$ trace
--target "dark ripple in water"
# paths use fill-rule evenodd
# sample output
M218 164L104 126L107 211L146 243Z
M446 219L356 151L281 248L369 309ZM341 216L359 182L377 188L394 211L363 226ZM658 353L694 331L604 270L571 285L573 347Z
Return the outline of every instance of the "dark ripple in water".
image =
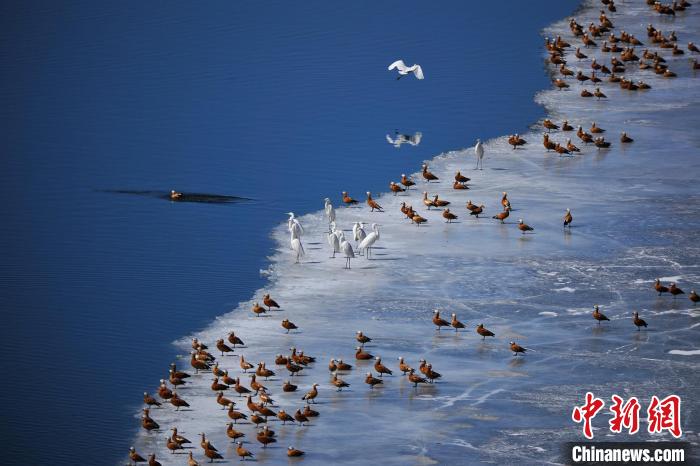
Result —
M184 192L176 199L172 199L169 192L148 190L102 190L101 192L136 195L149 197L166 200L173 202L183 202L204 203L223 204L234 203L246 201L250 201L253 199L236 196L201 193L188 193Z

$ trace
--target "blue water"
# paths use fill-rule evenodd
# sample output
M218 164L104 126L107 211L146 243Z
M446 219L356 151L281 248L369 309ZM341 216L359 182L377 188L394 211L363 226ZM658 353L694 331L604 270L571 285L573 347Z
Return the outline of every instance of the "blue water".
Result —
M577 2L538 1L500 4L453 2L435 7L423 2L269 3L76 2L6 2L0 5L0 116L2 123L0 170L1 217L0 306L2 310L4 464L105 464L123 457L139 421L133 417L144 390L153 391L175 353L170 341L205 325L265 283L259 273L272 246L268 231L291 211L302 212L318 209L327 195L338 203L341 190L361 199L365 190L386 191L389 181L417 169L421 161L447 150L471 146L475 139L522 131L543 113L531 96L549 83L542 64L540 28L572 12ZM224 204L174 203L152 196L112 192L116 190L166 192L170 189L246 197L250 200ZM397 79L385 67L397 58L423 65L426 80ZM396 131L424 134L420 145L394 148L384 137Z

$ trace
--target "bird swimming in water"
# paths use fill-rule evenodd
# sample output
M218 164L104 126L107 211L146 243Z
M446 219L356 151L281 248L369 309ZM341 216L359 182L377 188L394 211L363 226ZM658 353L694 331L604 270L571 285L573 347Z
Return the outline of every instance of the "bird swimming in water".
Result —
M688 296L689 299L695 304L696 304L700 301L700 297L696 292L695 290L691 290L691 291Z
M635 311L633 315L633 322L635 326L636 326L638 331L640 331L641 327L647 327L647 324L643 319L639 318L638 312Z
M609 321L610 319L599 311L599 309L598 305L594 305L594 310L592 314L592 316L597 322L599 326L602 321Z
M170 195L170 199L173 200L178 200L182 198L183 194L174 190L171 190Z
M397 81L402 77L407 75L413 73L416 78L420 80L424 79L423 71L420 65L416 64L410 67L406 65L403 61L399 59L388 66L389 71L396 69L400 75L397 77Z

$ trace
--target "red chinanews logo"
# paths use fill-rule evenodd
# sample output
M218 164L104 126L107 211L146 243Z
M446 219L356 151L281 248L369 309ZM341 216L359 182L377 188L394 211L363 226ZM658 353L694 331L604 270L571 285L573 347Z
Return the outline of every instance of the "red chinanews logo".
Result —
M670 395L663 399L653 396L647 409L647 432L652 433L660 433L667 430L673 437L678 438L683 434L680 425L680 414L681 398L676 395ZM625 428L631 436L639 431L639 415L641 408L639 400L635 397L631 397L626 401L617 395L612 395L612 404L609 409L613 415L609 423L610 432L619 433ZM593 392L586 392L585 403L581 406L574 406L571 417L575 423L583 423L583 434L588 439L593 439L592 420L605 405L603 400L594 396Z

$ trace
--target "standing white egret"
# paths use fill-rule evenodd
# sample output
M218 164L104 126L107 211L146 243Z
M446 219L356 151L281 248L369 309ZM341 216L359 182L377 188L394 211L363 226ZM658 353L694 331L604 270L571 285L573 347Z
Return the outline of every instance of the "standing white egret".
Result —
M483 163L484 151L483 146L479 138L477 141L475 148L476 164L476 168L474 169L479 169L483 170Z
M364 229L364 222L356 222L353 227L353 237L356 243L358 243L365 239L367 235L367 234ZM359 254L362 255L362 250L359 250Z
M373 231L366 236L360 243L358 247L361 251L363 248L366 252L366 257L370 260L371 249L376 242L380 239L380 235L377 223L372 223L372 229Z
M330 223L335 221L336 217L335 209L334 208L329 198L325 198L325 204L324 208L327 219L328 217L329 225L329 232L330 230Z
M335 222L331 222L331 231L328 233L327 238L328 243L332 250L332 258L335 258L335 254L340 251L340 243L338 235L336 233L336 226Z
M297 237L301 237L303 235L304 231L304 230L301 224L293 212L288 212L289 217L288 222L288 228L290 232L295 229L297 230Z
M300 238L293 238L291 241L291 247L293 251L294 251L296 256L296 260L295 263L300 263L301 258L303 258L305 254L305 252L301 242Z
M340 247L345 256L346 260L345 268L350 270L350 260L355 257L355 255L352 246L349 242L344 239L340 245Z
M390 64L388 68L390 70L397 69L399 74L397 80L406 75L413 73L416 78L420 80L424 79L424 77L421 66L417 64L412 65L414 66L408 67L402 60L398 60Z

